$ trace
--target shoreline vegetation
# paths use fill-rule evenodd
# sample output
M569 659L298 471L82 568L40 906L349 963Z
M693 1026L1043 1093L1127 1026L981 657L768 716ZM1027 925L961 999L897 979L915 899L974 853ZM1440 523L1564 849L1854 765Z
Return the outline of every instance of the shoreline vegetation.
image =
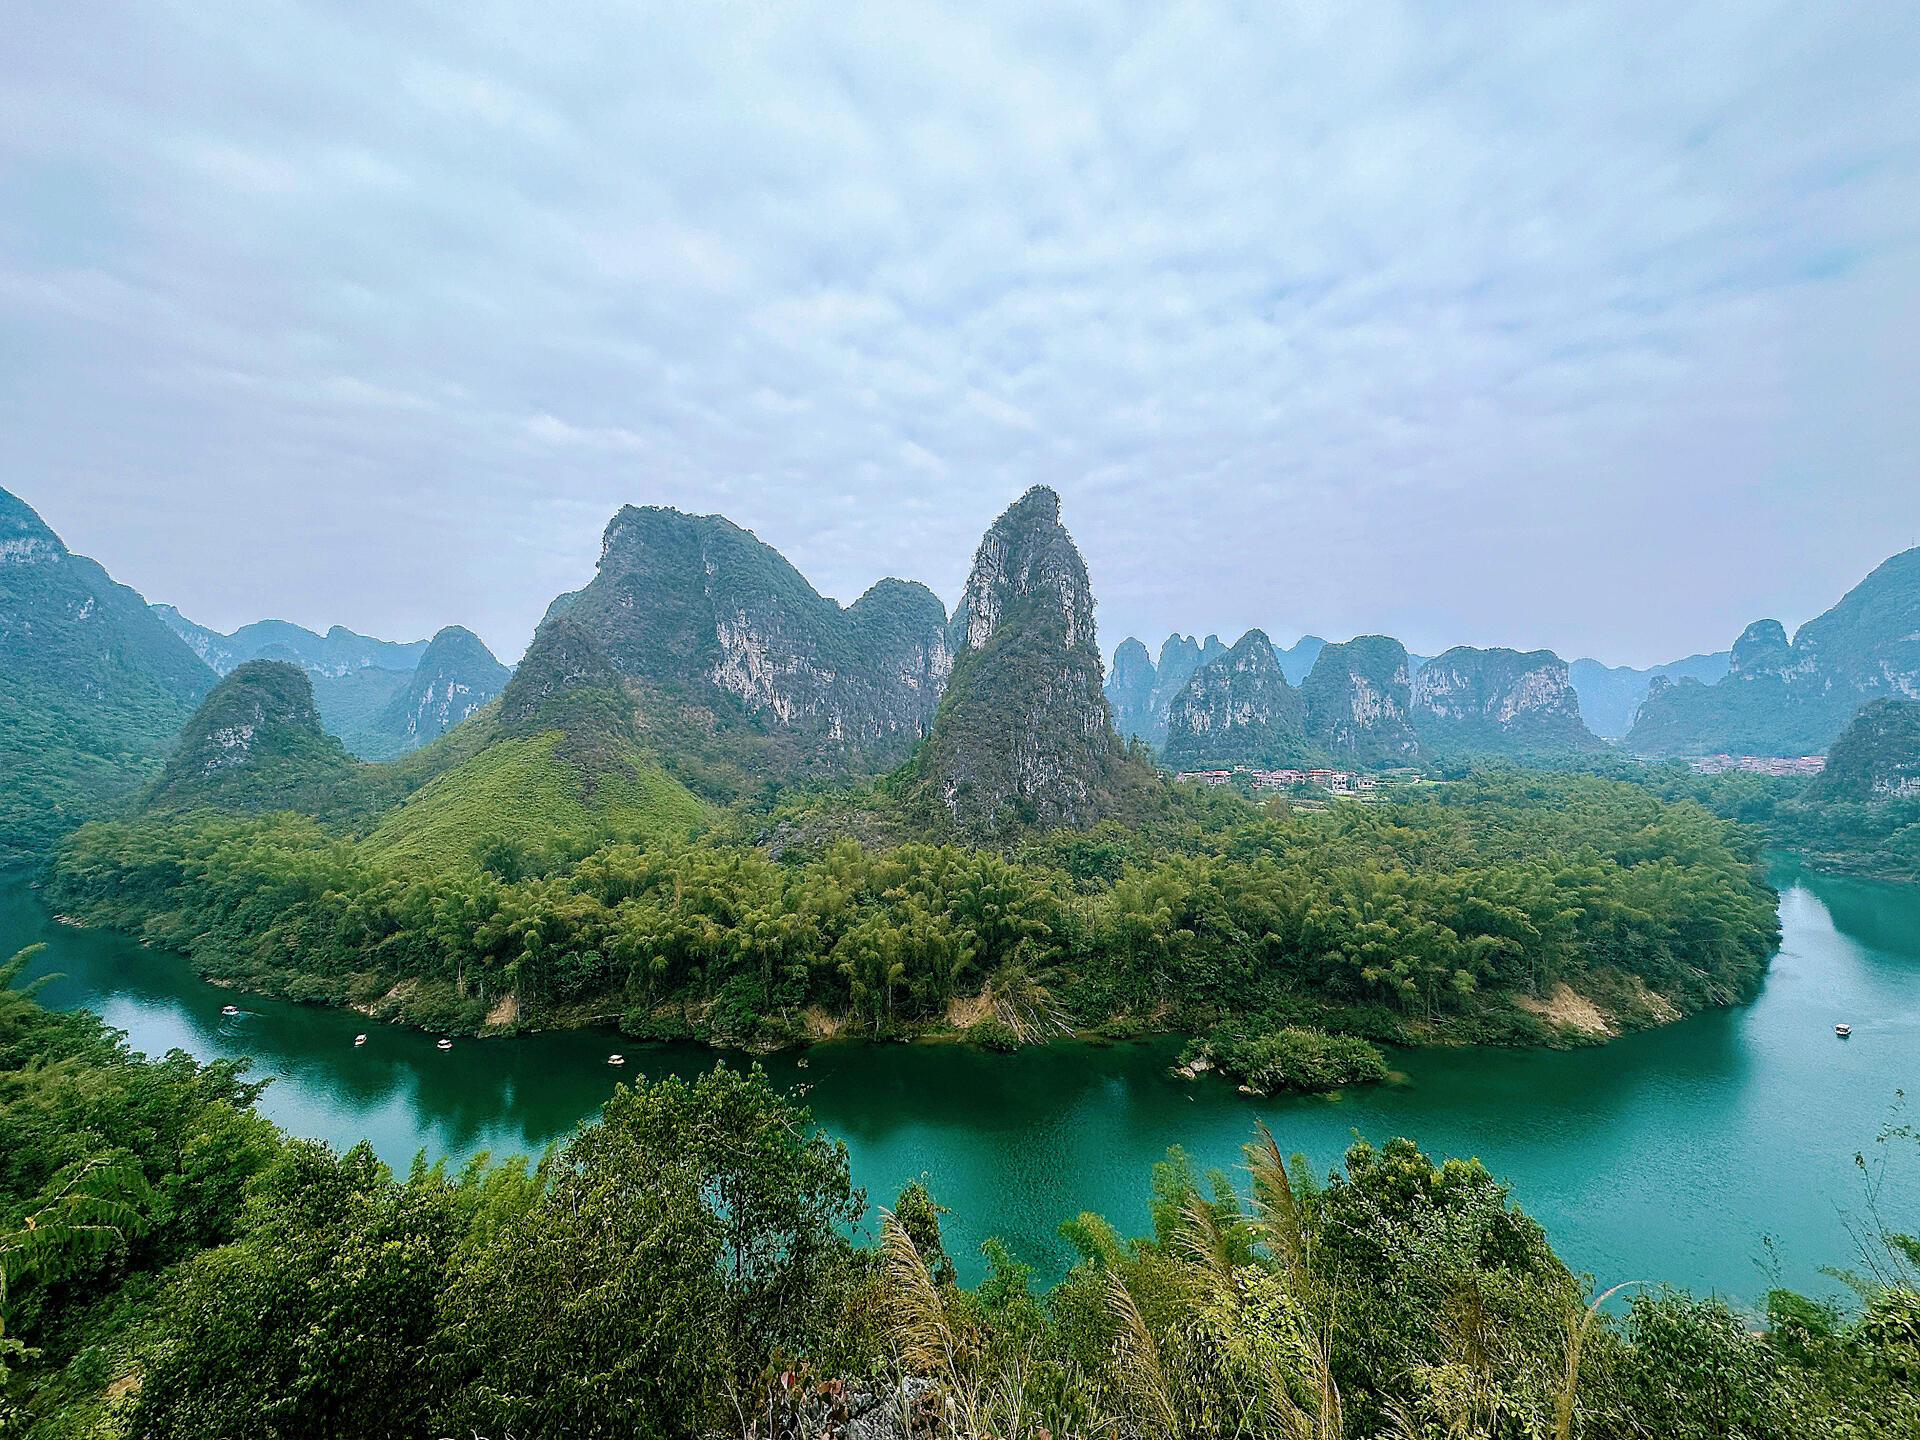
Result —
M1765 883L1759 831L1621 780L1491 766L1387 802L1313 812L1195 792L1168 823L1050 832L995 850L889 839L887 788L792 798L771 817L724 816L700 837L558 832L544 847L483 829L462 862L425 867L306 816L198 811L90 823L56 850L44 897L61 915L179 952L214 982L449 1033L488 1035L614 1018L627 1036L761 1051L837 1038L953 1037L1001 1051L1066 1033L1105 1039L1168 1033L1197 1038L1242 1084L1318 1088L1376 1078L1376 1044L1584 1045L1752 995L1778 939L1775 896Z
M659 1435L918 1440L1245 1436L1290 1440L1454 1435L1587 1437L1840 1435L1895 1440L1920 1428L1920 1243L1884 1219L1885 1182L1917 1137L1895 1117L1863 1164L1864 1200L1845 1304L1774 1288L1752 1309L1659 1286L1572 1274L1539 1226L1477 1160L1429 1158L1409 1139L1356 1143L1323 1175L1254 1129L1241 1171L1201 1173L1177 1147L1149 1175L1151 1233L1128 1238L1095 1213L1062 1220L1079 1260L1049 1290L999 1241L985 1242L986 1277L965 1289L944 1242L939 1198L915 1182L884 1207L851 1185L847 1152L756 1067L619 1086L600 1118L539 1159L387 1169L363 1142L343 1154L285 1134L255 1111L263 1085L237 1063L142 1057L90 1012L49 1012L14 987L29 951L0 968L0 1436L231 1440L258 1436Z

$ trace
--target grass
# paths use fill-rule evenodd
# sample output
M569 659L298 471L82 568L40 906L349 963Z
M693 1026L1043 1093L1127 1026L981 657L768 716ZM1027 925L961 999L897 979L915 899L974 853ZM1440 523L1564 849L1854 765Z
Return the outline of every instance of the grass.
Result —
M633 746L621 745L615 763L602 767L591 785L584 785L579 771L556 752L563 735L553 732L499 740L438 776L384 817L363 844L366 854L384 860L438 869L471 866L475 841L494 835L522 837L544 845L553 838L613 831L658 838L680 836L704 826L712 816L710 808Z

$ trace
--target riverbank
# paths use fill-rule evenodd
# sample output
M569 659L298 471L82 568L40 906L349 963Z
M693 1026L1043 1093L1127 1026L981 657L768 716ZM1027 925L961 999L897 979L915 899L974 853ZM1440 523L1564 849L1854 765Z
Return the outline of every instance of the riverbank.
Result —
M1354 1088L1333 1097L1247 1097L1216 1075L1191 1084L1170 1075L1181 1045L1165 1038L1091 1044L1066 1038L1001 1056L962 1044L826 1044L757 1058L780 1087L804 1095L819 1123L848 1142L856 1184L886 1198L917 1177L952 1211L948 1246L970 1284L984 1273L979 1244L997 1235L1048 1284L1073 1258L1057 1229L1062 1216L1103 1212L1128 1234L1152 1228L1140 1177L1176 1143L1200 1166L1232 1166L1255 1118L1271 1125L1285 1153L1304 1152L1317 1170L1336 1162L1353 1136L1415 1135L1436 1155L1480 1156L1556 1238L1573 1267L1613 1281L1650 1275L1748 1300L1775 1283L1827 1294L1838 1288L1818 1268L1851 1255L1847 1215L1858 1202L1853 1155L1872 1147L1920 1043L1920 893L1805 873L1779 860L1783 945L1756 1000L1577 1050L1383 1047L1404 1082ZM417 1151L458 1166L476 1153L537 1155L591 1116L622 1081L755 1063L755 1057L691 1044L645 1045L602 1027L435 1044L432 1034L368 1021L345 1010L249 999L206 983L177 957L115 933L58 926L23 884L0 884L0 952L47 942L33 974L64 973L40 993L51 1006L93 1009L149 1055L179 1048L202 1060L253 1058L252 1075L270 1081L259 1108L288 1131L346 1149L363 1139L403 1173ZM1770 1236L1778 1276L1755 1267ZM1835 1041L1834 1023L1852 1022L1852 1039ZM1891 1218L1920 1229L1917 1213Z

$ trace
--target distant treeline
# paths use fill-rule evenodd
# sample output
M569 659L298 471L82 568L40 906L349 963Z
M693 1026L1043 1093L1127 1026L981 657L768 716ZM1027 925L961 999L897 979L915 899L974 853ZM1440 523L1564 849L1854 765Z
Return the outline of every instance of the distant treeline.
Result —
M281 1133L252 1109L258 1089L236 1065L141 1059L89 1013L51 1014L13 988L18 961L0 980L0 1439L401 1440L462 1434L537 1440L654 1437L1085 1440L1333 1440L1374 1437L1786 1440L1814 1435L1889 1440L1920 1434L1920 1244L1867 1217L1847 1308L1775 1290L1760 1315L1645 1285L1610 1314L1477 1161L1434 1162L1406 1140L1357 1145L1324 1177L1255 1134L1241 1178L1198 1174L1177 1150L1151 1175L1153 1234L1130 1241L1093 1214L1061 1226L1081 1257L1060 1285L1037 1294L1017 1256L989 1241L985 1281L960 1288L934 1196L913 1184L884 1212L851 1186L847 1152L756 1070L622 1087L597 1122L540 1161L389 1172L363 1143L343 1155Z
M61 844L52 896L64 912L186 951L205 972L274 994L361 1005L441 1029L617 1013L634 1033L775 1045L845 1022L874 1034L959 1020L987 1024L979 1038L1003 1041L1063 1027L1194 1029L1230 1014L1395 1039L1547 1040L1565 1038L1512 999L1573 981L1629 1026L1750 995L1777 940L1773 895L1759 875L1759 833L1631 785L1584 775L1489 769L1399 803L1304 814L1222 800L1200 820L1150 835L1116 826L1051 834L1004 853L919 843L872 849L848 838L783 853L719 840L646 846L585 836L537 850L506 836L477 836L469 863L430 871L397 862L296 816L235 817L204 813L88 825Z

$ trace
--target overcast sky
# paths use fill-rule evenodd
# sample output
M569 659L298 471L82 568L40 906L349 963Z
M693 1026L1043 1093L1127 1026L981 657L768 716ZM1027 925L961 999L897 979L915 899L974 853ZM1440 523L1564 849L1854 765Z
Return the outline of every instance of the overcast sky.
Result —
M843 603L886 573L926 580L952 605L982 529L1030 483L1054 484L1092 572L1106 649L1131 632L1395 633L1416 650L1498 642L1641 664L1726 645L1751 618L1807 619L1920 530L1920 5L1809 3L1547 5L886 3L346 4L10 0L0 66L0 480L122 580L222 630L265 615L410 639L457 620L515 659L551 596L590 579L604 522L624 502L721 512L758 533Z

